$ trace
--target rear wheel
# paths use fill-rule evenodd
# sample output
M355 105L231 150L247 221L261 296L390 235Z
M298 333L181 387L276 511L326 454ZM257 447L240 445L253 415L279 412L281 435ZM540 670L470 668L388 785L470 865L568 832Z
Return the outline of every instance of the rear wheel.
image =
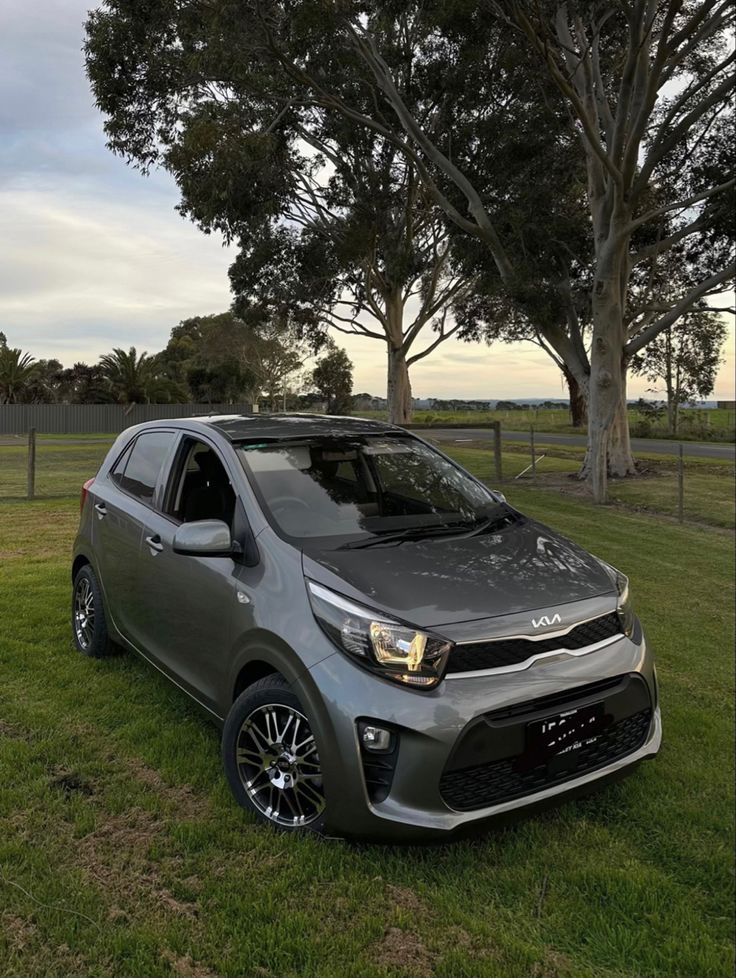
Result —
M224 765L232 791L241 806L253 812L263 821L281 830L323 832L325 823L326 805L320 759L309 720L304 709L284 678L274 674L257 681L240 695L233 705L225 723L222 746Z
M95 572L89 564L81 567L74 579L72 605L72 628L74 644L81 653L91 657L100 658L113 654L114 650L109 637L104 613L102 594Z

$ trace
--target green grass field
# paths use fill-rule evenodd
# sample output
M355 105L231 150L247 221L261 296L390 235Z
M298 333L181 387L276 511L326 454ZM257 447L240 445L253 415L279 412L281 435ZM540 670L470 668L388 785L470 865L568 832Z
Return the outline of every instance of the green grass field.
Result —
M733 464L725 460L714 459L688 458L685 464L684 520L733 529L735 525L734 495L736 482ZM643 473L632 479L609 481L609 503L628 509L676 517L678 505L678 480L676 459L672 457L651 454L638 456ZM584 450L540 443L535 448L537 458L544 455L536 466L537 488L584 496L586 490L574 477L581 463ZM491 484L495 483L495 470L491 452L487 446L462 446L446 443L440 447L476 475ZM502 465L504 480L503 489L512 503L519 483L515 477L530 465L530 446L504 442ZM520 485L526 485L532 477L528 471Z
M658 658L665 737L662 753L627 780L599 793L478 839L438 848L402 849L283 837L257 825L232 802L220 769L218 733L182 695L133 656L89 661L72 651L69 628L69 552L77 518L77 499L0 503L0 974L6 978L472 978L720 978L733 973L733 536L722 530L682 527L655 518L589 506L573 498L517 485L512 500L630 573L636 604Z
M568 409L531 408L502 411L448 411L416 410L413 414L413 424L448 424L473 426L499 420L503 429L511 431L527 431L532 424L538 432L581 433L579 428L571 427ZM681 414L681 422L676 440L733 441L736 437L736 413L732 410L715 408L711 409L684 409ZM629 408L629 418L633 436L642 437L669 438L664 417L654 422L635 408ZM351 413L364 417L385 420L387 416L386 411L359 410Z
M78 494L84 481L94 475L104 458L112 440L77 441L76 436L72 439L43 437L39 440L37 450L36 495L40 497L60 497ZM734 527L734 465L724 460L686 458L685 519L718 526ZM673 516L677 514L677 476L675 459L652 454L639 454L645 473L636 479L610 483L611 503L634 509ZM541 438L537 443L537 455L546 455L537 465L537 486L569 493L581 493L584 489L572 477L578 468L585 449L572 446L547 445ZM27 481L27 450L23 443L15 445L0 445L0 499L25 497ZM477 475L491 483L495 478L490 447L478 444L458 445L450 442L443 445L445 450ZM514 478L531 463L529 445L505 442L503 456L504 487L512 494L518 484ZM526 473L524 482L531 481L531 473Z

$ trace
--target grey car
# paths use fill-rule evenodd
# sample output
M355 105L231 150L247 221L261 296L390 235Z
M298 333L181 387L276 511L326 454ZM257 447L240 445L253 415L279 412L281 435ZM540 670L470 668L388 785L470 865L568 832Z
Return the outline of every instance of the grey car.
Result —
M658 753L662 732L654 664L622 574L549 528L524 515L430 444L401 428L373 421L304 415L253 415L161 421L132 427L119 436L95 478L85 484L73 557L72 630L78 651L101 658L120 647L137 652L195 700L221 726L224 769L237 802L264 821L284 829L395 841L439 840L604 784Z

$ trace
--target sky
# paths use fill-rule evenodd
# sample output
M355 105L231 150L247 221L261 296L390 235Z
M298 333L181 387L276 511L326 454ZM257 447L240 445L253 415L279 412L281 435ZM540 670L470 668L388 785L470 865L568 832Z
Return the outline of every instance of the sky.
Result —
M174 210L179 196L173 180L162 171L145 178L106 149L102 118L93 101L83 68L83 25L91 0L0 0L0 327L10 343L40 358L55 357L67 366L80 360L90 363L117 345L155 351L165 346L171 328L190 316L221 312L231 304L227 270L235 255L215 236L206 236ZM412 368L413 394L418 397L498 399L566 396L559 373L549 358L531 343L488 346L449 341ZM354 390L385 395L385 347L375 340L334 335L355 363ZM713 397L723 399L734 398L734 328ZM629 396L651 396L648 381L631 377Z

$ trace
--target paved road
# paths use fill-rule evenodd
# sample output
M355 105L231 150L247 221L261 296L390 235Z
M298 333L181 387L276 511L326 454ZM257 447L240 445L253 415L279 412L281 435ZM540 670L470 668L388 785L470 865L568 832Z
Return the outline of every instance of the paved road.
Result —
M491 441L493 436L492 429L465 428L451 429L434 428L416 430L420 436L444 442ZM683 441L683 449L686 456L722 459L736 461L736 446L728 443L704 443ZM633 438L632 443L633 451L648 452L656 454L677 455L677 441L645 439ZM535 440L537 444L585 446L587 436L574 434L535 432ZM67 445L94 445L102 443L109 444L113 438L103 436L85 438L46 438L41 434L38 440L48 447L54 444ZM528 443L530 439L529 431L518 432L502 430L502 436L504 440ZM25 444L25 436L2 436L0 438L0 446Z
M423 437L429 436L443 442L482 441L492 441L493 431L489 429L444 429L436 428L421 430L416 433ZM728 443L704 443L683 441L683 451L686 456L736 460L736 446ZM678 451L678 442L674 441L634 438L631 443L634 451L673 455ZM535 431L535 443L543 444L586 446L586 435L558 433L546 433ZM528 443L530 439L529 431L518 432L502 430L502 439Z

